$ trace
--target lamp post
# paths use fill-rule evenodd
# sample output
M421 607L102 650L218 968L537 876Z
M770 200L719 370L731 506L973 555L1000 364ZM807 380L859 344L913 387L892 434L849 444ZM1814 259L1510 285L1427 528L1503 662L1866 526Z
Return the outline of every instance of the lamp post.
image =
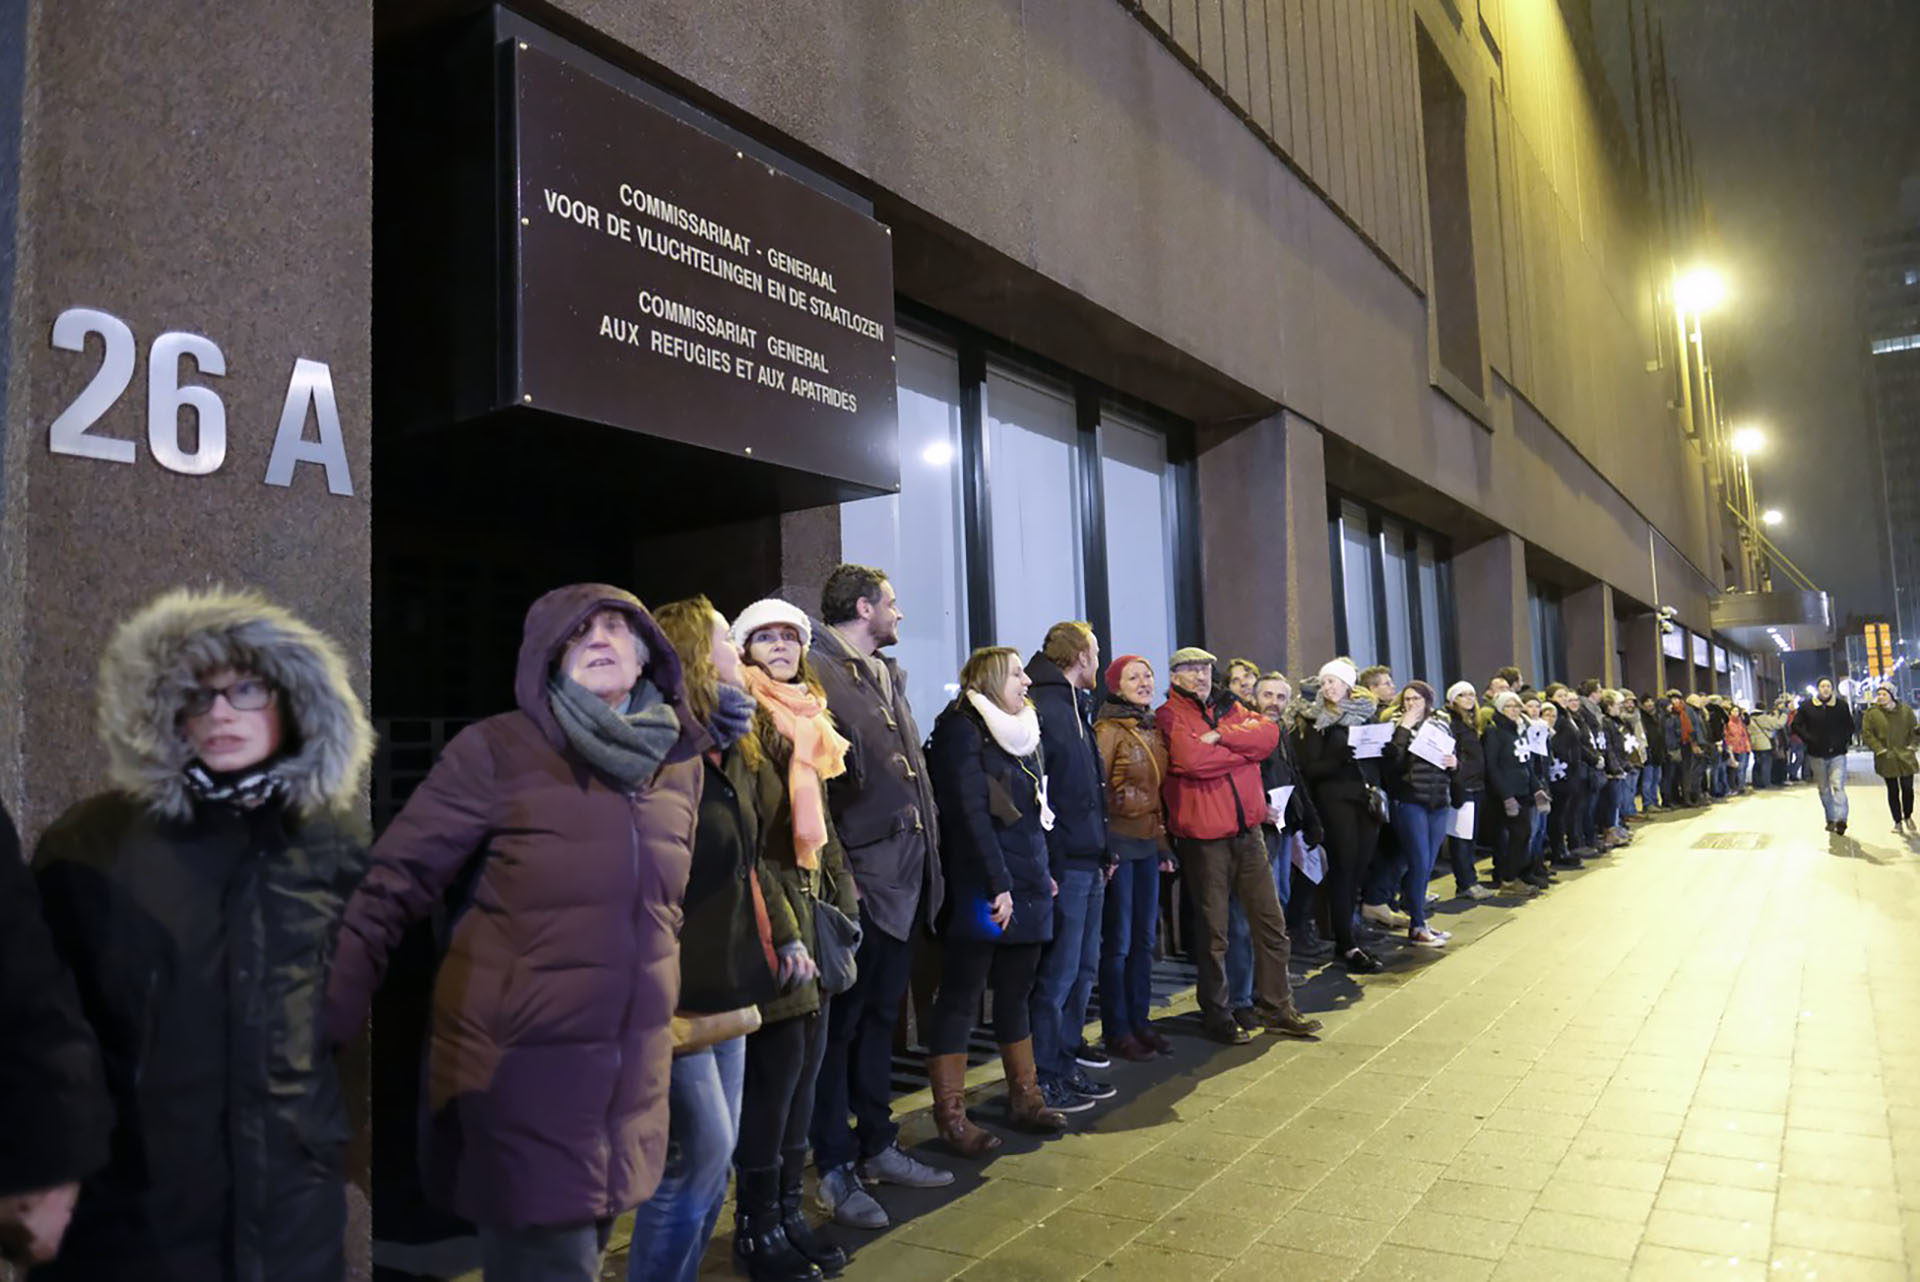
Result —
M1747 558L1747 583L1765 585L1766 558L1762 555L1756 528L1756 501L1751 479L1750 460L1752 455L1763 450L1767 444L1765 433L1755 425L1745 425L1731 432L1728 444L1738 464L1737 500L1741 505L1742 518L1741 539ZM1770 508L1769 515L1777 519L1780 514Z
M1679 352L1681 364L1682 410L1688 434L1701 438L1716 486L1724 488L1723 464L1719 456L1719 428L1710 370L1706 357L1700 320L1702 315L1717 308L1728 295L1724 278L1711 267L1697 265L1674 277L1673 296L1680 339ZM1696 370L1700 381L1696 398L1694 379Z

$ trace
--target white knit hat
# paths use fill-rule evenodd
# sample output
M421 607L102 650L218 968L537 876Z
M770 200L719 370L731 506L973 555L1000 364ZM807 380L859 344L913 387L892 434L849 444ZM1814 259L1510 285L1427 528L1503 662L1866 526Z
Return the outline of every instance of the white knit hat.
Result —
M731 638L744 650L752 634L761 628L777 624L790 624L799 631L803 650L811 648L812 622L804 611L791 603L775 598L766 598L749 605L731 624Z
M1350 688L1356 684L1358 675L1355 666L1348 660L1335 658L1326 663L1319 669L1318 676L1322 682L1331 677L1337 679Z
M1459 697L1463 695L1478 695L1471 682L1462 680L1456 682L1447 688L1446 695L1446 703L1450 705Z
M1522 702L1519 696L1511 691L1502 691L1495 694L1492 699L1493 706L1497 712L1504 712L1505 708L1511 705L1518 704Z

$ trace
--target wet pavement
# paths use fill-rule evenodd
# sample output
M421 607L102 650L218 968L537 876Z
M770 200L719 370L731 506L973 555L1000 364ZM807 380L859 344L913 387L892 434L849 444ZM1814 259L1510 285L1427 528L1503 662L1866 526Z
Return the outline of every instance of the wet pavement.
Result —
M880 1190L898 1222L884 1234L837 1233L858 1250L846 1278L912 1282L922 1279L1413 1279L1910 1278L1920 1257L1920 839L1894 835L1876 779L1852 790L1851 834L1828 837L1811 787L1761 794L1643 824L1634 842L1529 901L1442 902L1438 922L1457 936L1447 951L1393 949L1391 971L1356 982L1323 967L1303 989L1303 1003L1328 1024L1317 1044L1264 1037L1235 1049L1180 1035L1175 1058L1106 1071L1121 1093L1045 1143L1004 1131L998 1089L985 1092L974 1113L1009 1142L984 1164L947 1159L917 1118L904 1138L961 1176L947 1191ZM707 1269L726 1271L724 1226ZM617 1253L607 1276L625 1276Z

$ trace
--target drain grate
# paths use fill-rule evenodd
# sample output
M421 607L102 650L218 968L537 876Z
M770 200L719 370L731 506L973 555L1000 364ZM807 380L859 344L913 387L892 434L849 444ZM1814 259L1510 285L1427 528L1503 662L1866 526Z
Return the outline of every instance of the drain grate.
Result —
M1771 841L1772 833L1735 831L1708 834L1693 842L1693 849L1755 850L1767 847Z

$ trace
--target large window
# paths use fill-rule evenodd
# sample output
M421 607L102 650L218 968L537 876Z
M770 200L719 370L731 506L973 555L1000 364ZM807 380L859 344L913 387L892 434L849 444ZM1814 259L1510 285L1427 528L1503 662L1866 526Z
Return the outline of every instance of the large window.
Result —
M1455 672L1451 581L1444 543L1438 536L1356 501L1336 495L1329 498L1330 536L1336 604L1336 645L1359 665L1386 664L1400 681L1418 677L1443 691Z
M1190 545L1193 442L1188 427L1157 420L1150 410L1119 407L1116 394L1012 352L1005 361L987 341L961 330L951 341L902 331L897 345L900 493L841 505L841 556L886 570L907 616L895 654L908 673L908 694L924 725L955 695L958 670L974 645L1005 644L1031 655L1057 620L1085 619L1093 624L1105 654L1139 652L1164 676L1165 659L1182 637L1198 638L1198 549Z
M952 351L902 333L896 347L901 477L900 493L841 505L842 559L881 568L889 574L905 617L894 655L907 672L909 699L925 725L957 689L957 675L968 649L960 470L961 450L960 378L957 356Z
M1527 585L1532 642L1531 670L1524 674L1532 684L1542 689L1551 682L1568 681L1561 596L1557 588L1529 579Z
M1029 654L1038 649L1052 623L1085 616L1085 552L1078 518L1083 499L1078 458L1080 445L1075 403L1069 390L991 368L986 379L987 472L991 534L994 641Z
M1167 656L1177 647L1175 627L1174 504L1166 437L1109 408L1103 412L1100 430L1101 474L1104 503L1110 637L1103 638L1106 656L1134 652L1146 657L1159 675L1165 672Z

